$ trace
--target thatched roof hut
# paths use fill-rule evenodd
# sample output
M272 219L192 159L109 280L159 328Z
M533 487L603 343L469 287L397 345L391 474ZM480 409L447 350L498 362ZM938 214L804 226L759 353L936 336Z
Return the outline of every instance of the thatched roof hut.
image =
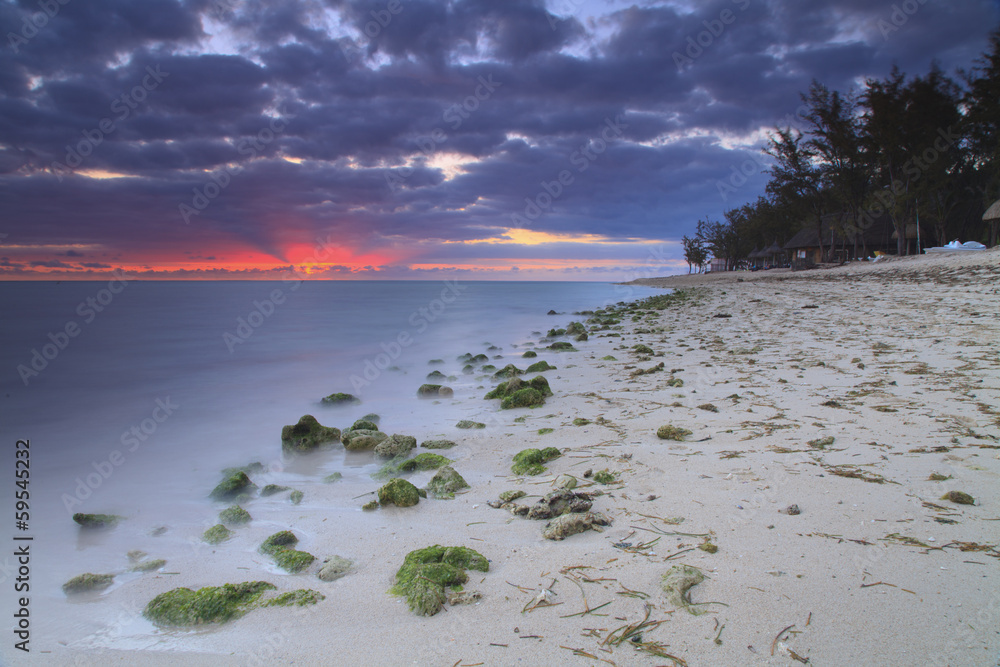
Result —
M997 232L1000 230L1000 200L996 200L983 215L982 219L989 224L990 246L996 246L1000 240L1000 233Z

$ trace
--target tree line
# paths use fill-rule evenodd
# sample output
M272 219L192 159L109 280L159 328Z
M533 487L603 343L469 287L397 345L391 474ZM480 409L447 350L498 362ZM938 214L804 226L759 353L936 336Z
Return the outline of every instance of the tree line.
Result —
M943 245L954 238L998 245L998 222L983 222L982 215L1000 193L1000 31L992 32L988 50L953 78L945 74L935 62L924 76L908 77L895 66L888 78L868 79L860 89L841 93L814 80L802 100L797 123L773 128L762 151L771 160L765 195L724 213L724 221L699 220L694 238L682 238L688 269L703 266L710 255L723 260L733 269L755 249L785 243L807 225L818 233L821 257L830 259L833 250L821 231L832 222L840 240L853 239L861 256L869 254L862 232L879 219L888 219L895 233L897 254L908 254L907 230L916 225L932 235L924 245Z

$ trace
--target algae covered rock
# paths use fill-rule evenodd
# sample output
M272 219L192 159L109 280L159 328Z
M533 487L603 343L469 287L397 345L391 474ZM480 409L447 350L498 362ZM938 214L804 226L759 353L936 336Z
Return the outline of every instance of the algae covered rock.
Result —
M501 402L501 409L512 409L524 407L533 407L544 404L544 396L541 392L529 387L521 389L506 397Z
M277 589L273 584L261 581L227 584L217 587L205 587L196 591L186 588L179 588L160 594L150 601L143 612L143 616L157 625L166 626L192 626L204 624L225 622L241 616L251 609L265 591Z
M502 502L506 503L511 502L527 495L523 490L509 490L500 493L499 498Z
M576 493L568 489L558 489L547 494L529 508L518 506L512 508L512 512L519 515L524 515L527 508L526 517L533 520L546 520L570 513L586 513L592 508L591 495L583 493Z
M379 504L377 499L374 499L362 505L361 509L364 511L373 511L379 508Z
M418 397L425 398L451 398L454 394L453 388L437 384L423 384L418 388L417 393Z
M692 431L671 425L665 425L658 428L657 433L658 438L667 440L682 441L688 436L692 434Z
M310 589L300 589L284 593L264 602L261 606L265 607L276 606L302 606L316 604L320 601L324 600L325 596L317 591Z
M269 555L278 550L285 549L295 546L298 542L298 539L291 531L285 530L273 534L267 538L261 545L259 549L261 553Z
M531 373L538 373L545 372L551 370L556 370L557 367L550 365L547 361L543 360L532 364L528 366L525 372L530 374Z
M324 483L334 483L343 479L343 474L339 472L335 472L328 475L323 479Z
M230 500L250 497L257 487L244 472L240 471L232 474L221 481L213 490L210 495L211 498L217 500Z
M328 582L334 581L346 575L350 570L353 565L353 561L334 555L324 560L317 575L320 580Z
M402 595L406 597L410 609L419 615L430 616L440 612L448 598L447 588L462 585L468 581L467 568L485 572L489 570L489 563L486 558L474 550L464 547L444 547L436 545L410 552L405 558L403 566L397 571L395 584L390 592L397 595Z
M674 607L686 609L690 613L697 615L697 611L693 609L689 594L689 589L704 581L705 577L699 569L688 565L674 565L662 576L661 587L667 595L667 599Z
M537 353L534 351L528 350L530 351L527 351L522 354L522 358L533 358L537 357Z
M393 504L399 507L409 507L415 505L419 502L419 494L417 488L411 483L406 480L399 478L393 478L386 484L377 490L378 500L381 505Z
M374 448L375 455L386 457L405 456L417 446L416 438L412 436L398 434L394 434L380 442Z
M390 437L386 434L378 430L359 429L349 431L342 436L342 441L345 448L351 451L362 451L371 450Z
M562 341L558 341L548 345L548 348L557 351L578 351L571 343Z
M348 429L349 431L360 430L368 430L375 431L379 430L377 423L363 418L362 419L356 420L352 426Z
M217 524L204 532L202 537L203 541L213 545L219 544L229 539L233 533L222 524Z
M585 513L569 513L561 515L548 522L543 531L543 538L551 540L562 540L569 536L590 530L602 532L602 526L611 526L611 519L598 512L587 512Z
M300 490L293 490L289 497L289 501L293 504L297 505L301 503L301 502L304 497L304 493Z
M471 487L461 475L451 467L446 465L440 468L431 479L428 483L426 488L428 492L438 498L453 498L456 491Z
M110 574L98 574L86 573L77 576L64 583L62 587L64 593L68 594L79 593L97 590L102 590L108 587L113 583L114 575Z
M312 451L322 446L331 444L340 440L341 434L338 428L322 426L313 415L303 415L295 425L288 425L284 426L281 433L282 447L283 451L291 453L302 453Z
M526 382L519 378L513 378L497 386L486 395L485 399L501 399L501 409L509 409L521 407L532 407L544 404L546 397L552 395L548 382L543 376L538 376Z
M160 569L165 566L167 561L164 559L150 559L135 563L131 566L130 570L137 572L147 572Z
M231 525L239 525L247 523L252 520L251 514L238 505L234 505L220 512L219 519L221 523Z
M273 484L268 484L261 489L260 494L263 498L271 495L273 495L284 492L290 490L291 487Z
M124 518L118 515L104 514L97 514L75 513L72 517L73 521L85 528L103 528L115 526L118 522Z
M525 371L520 370L514 364L508 364L508 365L494 373L494 378L512 378L524 374Z
M535 448L531 448L523 450L514 455L513 459L512 472L518 475L537 475L543 473L546 469L543 464L561 455L558 449L551 447L540 450Z
M586 329L582 323L578 322L570 322L567 326L565 332L568 335L572 335L577 336L586 333Z
M422 453L412 458L401 462L398 469L404 472L411 472L421 470L431 470L439 468L453 462L444 456L432 453Z
M358 398L351 394L347 393L334 393L321 399L322 403L330 405L340 405L357 404L361 402Z
M442 439L437 439L435 440L428 440L421 443L421 447L428 449L449 449L457 445L454 441Z
M298 538L290 531L285 530L271 535L261 544L259 551L266 555L270 555L278 566L291 573L297 573L309 567L316 558L311 554L293 549L298 542Z
M957 504L970 505L974 505L975 501L973 497L965 492L954 490L947 493L941 497L942 500L946 500Z
M477 422L469 420L461 420L456 423L456 427L460 429L483 429L487 426L485 423Z
M426 380L437 381L446 379L447 377L445 374L438 370L434 370L426 376Z
M595 482L605 485L615 483L618 481L616 477L606 469L593 474L593 478Z

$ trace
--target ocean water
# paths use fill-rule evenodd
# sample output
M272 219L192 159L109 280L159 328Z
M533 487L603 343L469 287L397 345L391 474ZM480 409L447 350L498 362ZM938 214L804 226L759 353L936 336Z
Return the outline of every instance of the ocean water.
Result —
M466 418L488 421L497 406L482 400L481 381L462 373L457 357L465 352L504 356L490 363L525 365L520 354L551 327L564 327L576 312L654 294L653 288L577 282L370 282L127 282L3 283L0 287L0 313L4 313L0 346L0 435L8 490L12 488L16 440L30 440L30 534L35 534L35 594L52 603L55 616L66 602L60 587L67 578L82 571L110 571L138 536L120 528L111 536L90 537L70 520L73 512L109 512L128 516L133 528L205 522L208 492L220 479L220 469L261 460L273 474L265 480L291 484L337 472L366 482L375 467L370 455L352 455L341 450L321 458L286 461L281 455L280 430L305 414L314 414L323 424L344 428L369 411L382 415L384 430L426 438L455 435L454 422ZM416 390L435 368L454 376L455 398L434 403L416 398ZM360 396L362 404L338 408L319 404L320 397L342 390ZM0 556L0 585L9 586L9 565Z

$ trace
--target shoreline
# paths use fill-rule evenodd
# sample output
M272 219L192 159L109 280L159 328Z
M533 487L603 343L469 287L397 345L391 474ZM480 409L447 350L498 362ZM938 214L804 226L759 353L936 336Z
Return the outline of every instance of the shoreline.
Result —
M602 664L586 654L618 664L667 665L670 660L603 642L618 628L648 618L664 622L643 635L688 664L795 664L794 654L815 664L997 664L1000 617L1000 484L1000 359L1000 251L957 256L923 256L799 272L760 271L643 279L628 284L692 289L688 301L622 321L622 330L593 331L577 352L538 351L537 359L520 359L521 348L496 364L548 361L558 369L544 373L555 395L539 408L496 411L486 429L454 434L459 447L443 452L472 487L452 500L422 500L417 506L331 517L328 508L381 483L297 484L307 495L301 506L274 504L226 544L198 549L167 567L181 575L152 574L124 581L96 601L123 611L120 625L89 637L50 637L47 655L34 655L24 664L330 664ZM149 633L136 615L153 596L179 586L198 587L259 579L275 583L280 591L311 587L327 596L315 607L260 609L216 629ZM387 592L406 552L434 544L470 546L491 560L489 572L471 574L468 587L482 592L481 601L420 618ZM612 518L613 526L554 542L540 537L543 524L486 505L508 488L543 495L559 473L581 475L585 468L610 470L622 483L602 486L592 508ZM280 529L291 529L318 559L335 554L355 560L355 570L333 583L320 582L314 572L286 575L255 550L262 538ZM708 578L690 590L701 616L671 605L658 582L671 565L699 567ZM511 456L522 448L552 446L566 451L541 476L519 479L509 473ZM659 440L655 430L668 423L693 431L684 441ZM939 498L950 489L970 493L977 504L959 506ZM432 473L416 473L410 480L422 487ZM551 604L523 612L540 595ZM629 350L647 344L655 353L641 356ZM697 549L707 535L717 553ZM662 362L665 370L633 376ZM397 432L388 413L380 426ZM479 397L471 411L490 405ZM801 514L781 513L794 503ZM932 472L951 479L929 482Z

